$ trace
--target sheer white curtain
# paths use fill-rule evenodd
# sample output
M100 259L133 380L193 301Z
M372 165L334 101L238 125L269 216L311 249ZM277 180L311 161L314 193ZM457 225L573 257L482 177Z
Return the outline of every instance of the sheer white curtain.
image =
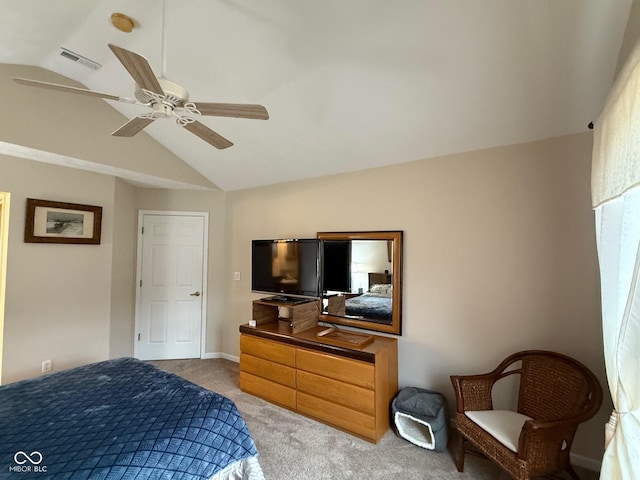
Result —
M600 476L601 480L640 480L640 216L640 49L637 45L620 74L595 125L592 176L592 194L596 217L597 244L601 275L602 314L605 357L608 382L615 409L606 428L606 448Z
M609 480L631 480L640 479L640 282L638 276L640 268L640 187L629 191L624 195L601 206L596 210L596 223L602 287L603 331L608 382L616 411L609 425L608 440L600 477Z

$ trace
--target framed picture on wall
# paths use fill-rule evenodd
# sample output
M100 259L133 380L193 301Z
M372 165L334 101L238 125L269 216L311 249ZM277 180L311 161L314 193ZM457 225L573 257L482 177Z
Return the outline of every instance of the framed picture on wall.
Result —
M102 208L103 207L27 198L25 233L24 242L29 243L57 243L80 244L100 244L101 233Z

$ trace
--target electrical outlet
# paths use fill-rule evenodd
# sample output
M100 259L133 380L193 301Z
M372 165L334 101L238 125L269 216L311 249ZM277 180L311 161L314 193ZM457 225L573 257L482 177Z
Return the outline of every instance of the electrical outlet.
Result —
M46 373L51 371L52 369L52 361L50 360L46 360L42 362L42 373Z

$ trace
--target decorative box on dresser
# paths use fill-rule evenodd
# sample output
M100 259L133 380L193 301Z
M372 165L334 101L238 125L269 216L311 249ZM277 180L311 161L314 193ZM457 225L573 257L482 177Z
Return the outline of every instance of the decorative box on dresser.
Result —
M316 336L326 328L318 326L295 334L286 322L277 321L254 326L240 325L240 386L242 390L375 443L387 432L390 426L390 405L398 390L397 339L375 335L358 336L354 332L340 331L324 336Z

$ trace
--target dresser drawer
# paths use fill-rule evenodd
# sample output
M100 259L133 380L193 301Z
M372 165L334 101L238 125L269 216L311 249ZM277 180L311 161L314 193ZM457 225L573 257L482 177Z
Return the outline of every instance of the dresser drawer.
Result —
M242 391L246 392L290 409L295 409L296 405L296 390L251 374L246 372L240 371L240 387Z
M293 367L295 366L296 349L288 345L281 343L263 339L257 337L245 335L240 335L240 349L242 353L250 354L250 355Z
M370 440L376 440L375 418L371 415L366 414L319 398L299 391L297 397L297 410L303 413L325 422L333 425Z
M289 387L295 388L296 382L296 372L294 368L257 357L249 354L241 353L240 358L240 370L266 379Z
M302 349L298 349L296 359L296 367L300 370L318 374L323 376L369 389L374 389L375 383L374 365L360 361Z
M375 413L375 396L374 391L304 371L298 370L297 375L297 387L298 391L307 393L314 396L372 415Z

